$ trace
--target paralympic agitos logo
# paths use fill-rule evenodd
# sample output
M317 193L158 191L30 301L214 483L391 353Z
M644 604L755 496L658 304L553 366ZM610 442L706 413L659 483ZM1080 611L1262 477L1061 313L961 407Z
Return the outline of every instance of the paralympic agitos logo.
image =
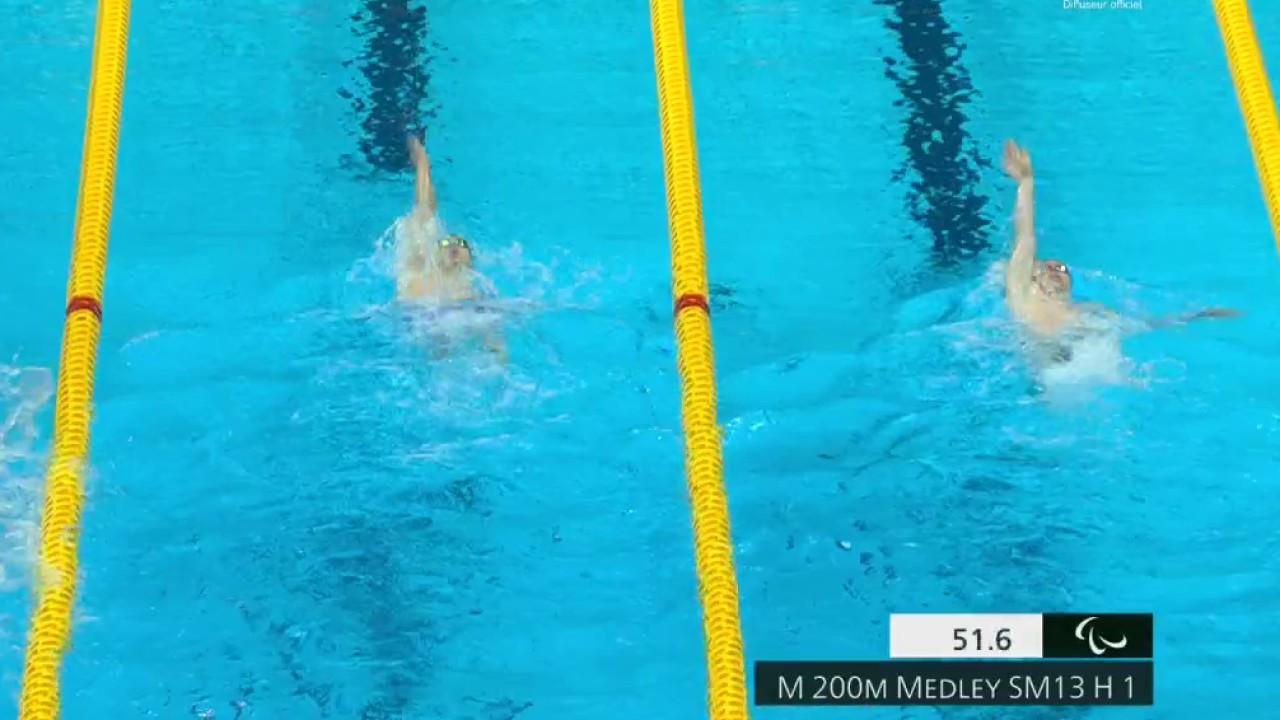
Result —
M1097 620L1097 616L1090 616L1077 625L1074 636L1079 640L1085 640L1087 631L1087 642L1092 653L1096 655L1102 655L1109 649L1124 649L1127 645L1127 636L1120 634L1118 641L1112 641L1097 632L1093 622Z
M1149 614L1098 614L1043 614L1043 657L1050 658L1152 658L1153 632L1153 616Z

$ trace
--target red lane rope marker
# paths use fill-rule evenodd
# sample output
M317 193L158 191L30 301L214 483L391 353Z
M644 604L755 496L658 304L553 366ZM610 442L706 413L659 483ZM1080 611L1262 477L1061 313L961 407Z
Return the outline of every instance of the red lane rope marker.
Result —
M95 315L99 322L102 323L103 311L101 303L97 299L86 296L75 296L69 301L66 311L66 316L70 316L75 312L82 310L86 310Z
M687 308L694 307L700 308L703 312L709 314L709 306L708 301L705 295L698 293L686 293L678 298L675 303L674 314L677 315L683 310Z

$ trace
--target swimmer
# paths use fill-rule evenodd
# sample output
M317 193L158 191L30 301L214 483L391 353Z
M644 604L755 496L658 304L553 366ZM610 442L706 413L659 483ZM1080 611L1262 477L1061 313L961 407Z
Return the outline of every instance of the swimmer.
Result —
M1042 339L1053 338L1073 329L1081 329L1088 316L1111 315L1107 309L1092 303L1078 304L1073 302L1071 270L1061 259L1036 259L1037 245L1034 226L1034 182L1030 154L1010 139L1005 144L1003 162L1005 172L1017 182L1015 221L1015 245L1006 269L1006 300L1014 317ZM1183 324L1198 319L1233 317L1240 313L1223 308L1214 308L1175 318L1149 321L1142 324L1145 330Z
M462 236L446 233L437 213L437 200L431 177L430 161L420 140L415 137L408 140L409 152L416 171L415 203L413 209L406 220L402 251L398 265L398 295L402 301L433 300L439 302L456 302L474 300L476 296L470 244Z
M422 143L416 136L408 139L409 154L415 169L415 204L405 222L397 266L397 295L402 302L452 305L475 302L479 299L471 247L468 241L460 235L447 232L438 216L436 195L431 176L430 160ZM500 337L490 332L485 339L485 346L505 362L506 358L505 346Z

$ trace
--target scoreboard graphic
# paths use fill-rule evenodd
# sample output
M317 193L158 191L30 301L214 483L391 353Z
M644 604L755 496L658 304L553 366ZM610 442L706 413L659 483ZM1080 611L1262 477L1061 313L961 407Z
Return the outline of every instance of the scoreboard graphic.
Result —
M1152 614L892 614L890 620L890 660L867 661L758 661L754 669L755 705L933 705L1150 706L1154 700L1153 647L1154 622Z

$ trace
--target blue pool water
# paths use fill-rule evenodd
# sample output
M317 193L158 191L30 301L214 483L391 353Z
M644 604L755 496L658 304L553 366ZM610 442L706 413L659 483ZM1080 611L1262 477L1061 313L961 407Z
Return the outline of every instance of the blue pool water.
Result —
M79 620L64 675L64 718L693 718L705 715L705 681L670 325L669 258L647 9L640 3L603 12L578 2L314 2L182 4L164 0L135 7L83 544ZM861 709L866 718L1269 717L1280 644L1273 604L1280 539L1274 525L1280 413L1274 369L1280 268L1209 4L1151 2L1135 11L1063 10L1059 3L742 1L687 4L727 464L748 659L884 658L889 612L1153 611L1156 615L1156 707L1105 711ZM94 8L79 2L1 10L4 44L0 216L0 526L0 718L16 713L42 464L49 438ZM1225 305L1246 311L1243 318L1079 347L1070 366L1037 375L1019 352L994 280L1009 239L1012 189L998 169L1000 143L1012 135L1031 147L1039 177L1041 244L1075 266L1080 294L1140 317ZM435 361L408 313L392 304L385 233L412 198L402 132L426 126L446 219L476 242L481 269L502 291L511 364L505 371L469 353ZM1280 7L1254 3L1261 39L1280 68ZM760 718L840 712L760 709Z

